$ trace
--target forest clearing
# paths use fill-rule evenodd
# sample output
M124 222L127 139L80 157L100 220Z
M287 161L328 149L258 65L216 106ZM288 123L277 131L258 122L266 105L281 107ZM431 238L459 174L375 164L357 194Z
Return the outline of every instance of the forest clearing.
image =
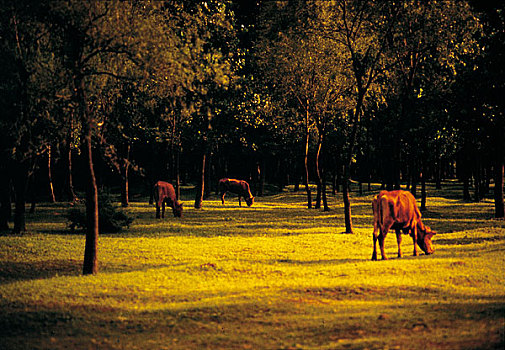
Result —
M376 183L372 192L352 196L354 234L345 234L341 196L329 196L331 212L306 209L304 193L289 190L256 199L252 207L240 206L231 195L223 207L217 195L205 200L200 211L188 205L182 218L155 219L155 208L144 198L131 201L128 211L135 218L130 228L121 233L100 235L98 246L100 274L81 276L85 238L83 233L70 233L65 215L68 204L41 204L34 214L27 214L27 234L0 236L0 332L4 349L62 349L66 348L129 349L412 349L502 349L504 345L505 299L505 222L493 218L493 202L489 198L477 203L459 200L462 187L456 182L445 182L441 191L428 186L427 211L423 212L423 221L439 233L433 239L435 254L412 257L412 239L405 237L403 243L404 258L396 258L396 241L394 233L386 238L386 247L390 260L372 262L372 198L380 189ZM183 203L193 197L183 193Z

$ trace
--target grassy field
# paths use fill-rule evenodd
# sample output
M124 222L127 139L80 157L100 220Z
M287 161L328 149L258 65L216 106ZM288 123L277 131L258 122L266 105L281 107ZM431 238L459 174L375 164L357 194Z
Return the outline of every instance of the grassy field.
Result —
M424 213L425 222L438 232L433 241L436 250L433 255L412 257L412 241L406 236L403 241L404 258L397 259L395 234L388 235L385 246L391 260L372 262L372 223L371 198L378 190L359 196L353 193L352 202L354 234L344 234L343 207L340 195L331 198L331 212L305 209L305 193L284 192L258 199L252 208L239 207L236 198L229 198L224 207L215 197L205 201L203 209L194 210L190 196L184 197L185 211L183 219L169 217L156 221L154 208L145 202L133 202L129 211L136 219L129 230L120 234L100 236L99 243L100 274L93 276L81 276L85 236L69 232L64 215L67 208L65 204L43 204L28 219L28 233L18 236L6 235L0 236L0 349L339 349L504 349L505 342L505 221L493 219L493 203L489 199L477 204L459 200L461 189L450 181L439 191L429 188L428 211Z

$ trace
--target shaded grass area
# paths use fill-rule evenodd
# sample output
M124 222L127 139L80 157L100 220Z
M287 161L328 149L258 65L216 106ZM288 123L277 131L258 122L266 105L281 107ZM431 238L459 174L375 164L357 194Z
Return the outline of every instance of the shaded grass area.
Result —
M412 240L403 239L404 258L370 262L372 247L372 216L370 201L377 191L352 197L355 234L343 234L343 208L340 197L331 197L331 212L305 209L305 193L284 192L258 199L253 207L239 207L235 198L228 198L224 207L215 196L205 201L203 210L192 209L190 198L182 198L186 205L184 218L156 220L147 200L133 203L129 209L135 220L130 230L122 234L102 235L99 242L100 273L95 276L81 276L84 239L83 234L70 234L64 218L65 206L43 204L28 220L29 233L17 236L5 235L0 237L0 334L5 349L52 349L75 348L126 349L146 348L161 349L365 349L427 349L500 349L504 348L505 297L505 223L491 218L493 211L492 202L466 203L457 199L458 184L448 183L441 192L429 189L428 211L424 215L426 223L439 232L434 239L435 255L412 257ZM391 235L387 237L386 250L390 257L396 256L396 239Z

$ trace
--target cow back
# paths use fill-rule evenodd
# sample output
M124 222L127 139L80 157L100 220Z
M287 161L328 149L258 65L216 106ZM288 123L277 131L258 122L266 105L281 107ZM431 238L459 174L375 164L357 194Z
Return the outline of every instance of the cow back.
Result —
M155 184L154 189L154 197L156 202L159 203L164 200L169 199L173 202L177 201L176 200L176 197L175 190L172 184L163 181L159 181Z
M246 181L234 179L225 178L219 180L219 187L222 193L223 191L234 193L243 196L244 198L248 198L252 197L252 193L251 195L249 184Z

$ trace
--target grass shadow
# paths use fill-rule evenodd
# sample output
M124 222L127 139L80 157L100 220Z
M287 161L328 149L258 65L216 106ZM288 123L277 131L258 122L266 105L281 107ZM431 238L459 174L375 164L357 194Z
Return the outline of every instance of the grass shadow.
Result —
M0 263L0 283L7 283L15 281L41 279L50 278L58 276L77 276L82 274L82 260L70 259L66 260L62 259L57 259L55 260L46 260L35 263L15 262L6 262Z

